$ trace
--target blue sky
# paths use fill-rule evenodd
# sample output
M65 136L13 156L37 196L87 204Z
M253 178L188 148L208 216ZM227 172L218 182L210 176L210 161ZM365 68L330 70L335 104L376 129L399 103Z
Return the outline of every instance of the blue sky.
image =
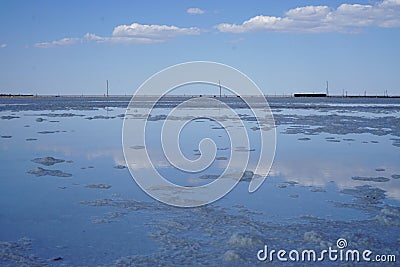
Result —
M104 94L105 80L109 79L111 94L132 94L147 78L165 67L184 62L196 60L214 61L230 65L247 74L267 94L287 94L297 92L324 92L325 80L329 81L331 94L342 94L343 89L352 94L382 94L386 90L391 94L400 94L400 0L289 1L285 0L241 1L0 1L0 93L65 94Z

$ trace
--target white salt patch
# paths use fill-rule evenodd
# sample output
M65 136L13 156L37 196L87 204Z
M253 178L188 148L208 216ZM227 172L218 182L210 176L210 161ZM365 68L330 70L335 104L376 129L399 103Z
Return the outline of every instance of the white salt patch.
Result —
M379 214L375 216L375 219L381 223L385 225L389 225L400 226L400 208L398 207L386 206L385 208L381 209Z
M238 233L234 233L230 238L228 241L228 244L235 247L250 247L259 245L262 243L261 240L258 239L254 237L248 236L244 234Z
M232 250L229 250L225 252L223 256L223 261L230 262L242 261L241 260L241 259L240 255L236 253L236 252Z
M303 236L303 237L306 242L319 243L321 242L323 238L322 239L322 235L314 231L308 231L310 232L305 232Z
M111 185L105 184L89 184L84 187L90 188L103 189L108 189L112 187Z

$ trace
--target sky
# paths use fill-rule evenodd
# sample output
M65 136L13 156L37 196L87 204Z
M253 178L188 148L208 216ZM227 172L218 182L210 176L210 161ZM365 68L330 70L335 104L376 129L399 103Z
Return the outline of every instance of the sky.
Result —
M329 0L295 1L283 0L213 1L209 0L197 1L56 1L17 1L0 1L0 93L61 94L104 94L108 78L111 94L132 94L150 76L169 66L190 61L213 61L229 65L243 72L257 84L265 94L289 94L297 92L324 92L328 80L330 94L341 95L344 90L351 94L382 94L386 91L391 95L400 95L400 0Z

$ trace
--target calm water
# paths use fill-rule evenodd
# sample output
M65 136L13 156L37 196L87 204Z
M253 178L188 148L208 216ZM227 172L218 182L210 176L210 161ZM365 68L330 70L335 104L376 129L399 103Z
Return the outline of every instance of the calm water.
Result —
M121 138L124 114L130 98L61 98L0 99L0 266L38 265L67 266L153 266L224 265L229 266L258 265L257 251L267 245L273 249L309 249L322 250L335 245L338 238L346 238L349 248L362 250L368 249L377 254L394 254L399 258L400 234L400 99L282 98L268 99L277 127L277 146L275 159L270 174L258 191L251 194L247 191L249 183L243 180L225 197L206 207L188 209L171 207L153 200L136 185L125 165L122 149ZM220 175L227 163L231 151L225 130L215 121L199 119L188 124L182 132L180 141L183 154L190 159L198 158L198 142L205 137L213 138L219 148L216 162L202 173L189 174L181 172L168 165L162 154L159 134L164 118L182 99L170 97L162 100L151 114L153 119L148 125L148 147L150 156L158 163L158 170L176 183L184 185L196 185L208 183L214 175ZM224 102L234 108L241 117L252 141L250 160L258 155L258 130L249 110L236 98L225 98ZM303 264L289 262L285 265L299 266ZM56 163L46 156L63 161Z

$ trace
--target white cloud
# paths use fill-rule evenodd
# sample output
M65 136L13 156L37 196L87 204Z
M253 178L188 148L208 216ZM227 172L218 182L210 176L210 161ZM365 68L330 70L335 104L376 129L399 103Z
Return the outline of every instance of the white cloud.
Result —
M74 44L79 43L82 41L81 38L64 38L62 39L50 42L43 42L37 43L36 42L35 47L40 48L51 48L59 46L71 45Z
M188 28L180 28L175 26L159 25L145 25L134 23L130 25L120 25L114 28L112 35L114 37L120 37L145 39L145 40L149 39L150 40L161 41L172 38L179 35L196 35L201 33L200 29L194 27Z
M198 14L204 14L205 12L205 11L199 8L188 8L187 11L188 14L195 14L193 15Z
M84 35L84 39L88 40L89 41L103 42L106 39L103 37L101 37L91 33L87 33Z
M327 6L313 6L297 7L286 12L284 17L266 16L262 15L256 16L240 24L221 23L215 27L221 32L240 33L260 31L287 32L309 32L313 33L322 32L353 32L359 30L363 27L371 26L388 28L395 27L400 27L400 0L385 0L373 5L347 4L341 4L338 8L332 9Z
M185 28L180 28L175 26L161 25L146 25L135 23L128 25L120 25L115 27L110 37L104 37L91 33L86 33L83 37L77 38L64 38L56 41L35 43L35 47L40 48L50 48L81 43L95 42L98 43L152 43L163 42L180 35L197 35L201 33L200 29L195 27Z
M158 40L142 37L122 36L120 36L102 37L91 33L86 33L84 36L83 40L87 42L92 42L103 43L107 42L108 43L116 43L114 44L121 43L127 43L125 44L134 43L150 43L161 42Z
M3 43L5 44L1 44L0 47L1 48L6 48L7 46L7 44Z

